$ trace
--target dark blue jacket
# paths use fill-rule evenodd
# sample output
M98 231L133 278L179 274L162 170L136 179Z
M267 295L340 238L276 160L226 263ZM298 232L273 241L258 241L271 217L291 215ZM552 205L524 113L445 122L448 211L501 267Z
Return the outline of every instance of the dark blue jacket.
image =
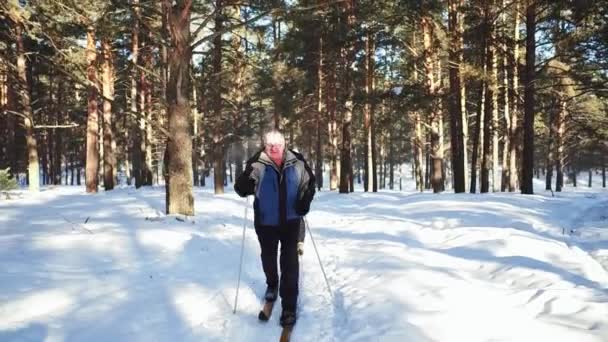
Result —
M235 191L242 197L249 195L255 195L254 206L254 218L255 226L278 226L286 224L288 221L297 220L308 213L315 191L315 180L314 175L301 154L290 150L285 150L283 166L279 169L276 165L263 151L256 153L247 163L245 170L239 177L235 183Z

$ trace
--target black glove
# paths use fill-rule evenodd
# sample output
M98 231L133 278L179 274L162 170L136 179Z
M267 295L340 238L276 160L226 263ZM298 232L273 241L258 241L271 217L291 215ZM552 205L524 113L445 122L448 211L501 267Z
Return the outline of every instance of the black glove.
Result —
M309 187L304 190L301 196L298 200L296 204L296 213L301 216L304 216L309 212L311 203L313 199L315 192L314 186L312 189Z
M251 176L253 169L252 164L248 163L244 171L238 178L234 185L234 189L239 196L244 197L248 195L253 195L255 192L255 180Z

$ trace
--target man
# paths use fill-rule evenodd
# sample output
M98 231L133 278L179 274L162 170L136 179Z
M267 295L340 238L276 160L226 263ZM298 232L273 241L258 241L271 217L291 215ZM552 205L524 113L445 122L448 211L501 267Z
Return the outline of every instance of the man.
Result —
M246 167L235 183L234 189L240 196L255 195L254 205L254 225L261 249L261 258L267 285L265 299L270 302L275 301L279 291L283 310L280 319L282 326L293 326L296 321L299 270L297 245L299 241L301 218L308 213L315 191L315 180L314 175L301 154L285 148L285 138L280 132L274 130L264 134L264 148L247 161ZM280 267L281 274L279 279L277 264L278 244L281 244Z

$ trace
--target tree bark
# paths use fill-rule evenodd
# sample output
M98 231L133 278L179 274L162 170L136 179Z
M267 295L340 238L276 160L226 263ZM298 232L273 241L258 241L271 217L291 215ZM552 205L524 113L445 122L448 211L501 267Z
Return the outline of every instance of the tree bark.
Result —
M423 139L422 124L420 114L417 110L412 113L415 128L414 136L412 140L412 145L414 160L414 178L416 182L416 189L423 193L425 187L422 167L423 163ZM414 69L414 82L418 84L418 71L417 65ZM412 35L412 46L418 46L415 31Z
M470 193L476 193L477 183L477 176L478 158L480 151L480 144L483 140L484 120L485 95L486 89L486 82L482 81L481 80L478 100L476 124L475 128L473 145L472 154L470 188ZM482 62L486 58L482 57Z
M535 80L536 42L535 38L536 28L536 0L529 0L526 10L526 30L527 34L526 41L525 89L524 94L524 137L522 165L522 175L521 194L533 194L534 146L535 88L534 84Z
M566 102L558 98L558 111L555 120L555 158L556 180L556 192L561 192L564 184L564 144L565 122L565 118L567 109Z
M132 0L133 10L135 14L131 37L131 69L130 80L131 84L130 95L130 110L132 114L139 113L138 108L138 95L137 91L139 56L139 19L140 13L139 0ZM141 150L142 139L141 130L138 129L138 125L131 120L129 114L125 118L126 127L125 128L125 138L128 146L130 141L128 135L131 130L134 134L133 135L131 151L127 159L132 158L133 162L133 172L135 179L135 187L138 188L144 184L143 173L143 158ZM131 183L129 179L128 184Z
M440 133L441 115L437 99L437 82L434 75L435 52L433 45L434 36L433 29L433 25L430 17L423 17L421 22L423 35L424 57L424 68L426 76L425 82L426 94L431 102L430 107L430 156L432 164L432 172L430 176L430 181L434 193L438 193L443 191L443 161L440 141L441 137Z
M555 120L556 116L552 109L550 109L550 114L548 127L549 127L548 141L547 146L546 166L545 183L545 190L552 190L552 184L554 161L555 157L554 153L555 145L554 141L555 137L555 127L556 125Z
M34 132L33 112L32 110L30 93L30 84L27 77L27 69L24 44L23 31L23 24L20 22L16 22L16 39L17 69L19 88L19 96L25 131L25 136L28 158L28 178L30 191L39 191L40 186L39 181L39 169L38 150L36 138Z
M222 81L221 77L222 67L222 35L218 34L213 40L212 62L213 82L212 100L213 122L213 139L212 154L214 173L214 188L215 194L223 194L224 190L225 172L224 167L225 149L223 136L224 134L221 122L222 116ZM223 12L224 0L216 0L216 9L217 13L215 17L215 32L221 32L224 28L224 16Z
M351 131L354 103L354 89L352 73L350 66L354 61L355 57L355 45L349 34L354 30L355 22L355 0L350 0L344 3L345 11L347 18L346 38L344 37L345 44L342 48L342 65L344 84L345 89L342 89L346 95L342 124L342 136L340 178L339 193L349 193L354 191L353 185L352 144Z
M191 157L192 144L190 134L190 72L189 74L191 56L190 17L192 4L192 0L174 0L172 5L168 0L164 0L170 10L168 23L170 28L170 40L172 48L169 52L169 67L171 71L168 84L167 95L170 136L168 140L166 156L169 158L166 162L168 169L167 176L168 182L166 186L167 196L167 214L173 214L194 215L194 200L192 192L192 161Z
M324 117L323 113L325 108L324 103L324 86L323 88L324 80L324 48L323 50L324 41L323 37L324 33L322 30L319 37L319 49L317 71L317 101L316 124L316 131L317 135L316 140L316 152L315 177L318 190L320 190L323 186L323 152L322 145L323 147L322 136L322 117Z
M491 179L493 191L496 183L494 176L494 145L493 147L495 129L494 125L494 121L497 115L497 108L496 104L497 94L496 51L495 44L494 25L492 22L492 12L489 3L485 10L485 14L484 25L486 37L486 66L484 75L488 79L485 96L483 136L481 175L481 193L486 193L490 190L489 185ZM492 170L492 178L489 177Z
M113 59L110 42L106 39L103 39L102 45L103 51L103 59L102 90L104 99L103 102L103 126L104 165L104 184L105 190L112 190L114 187L114 170L116 163L114 152L112 148L113 133L112 128L113 115L112 110L112 102L114 98L113 87L114 78L113 71Z
M452 162L453 176L453 186L456 193L465 192L465 174L466 176L465 166L466 162L465 157L466 146L464 140L463 102L462 81L461 68L463 64L463 57L462 48L463 44L462 31L462 23L463 17L460 12L464 2L463 0L448 0L449 14L450 47L449 56L450 60L448 66L449 70L450 92L449 102Z
M511 64L512 74L512 84L510 93L511 111L511 117L509 130L510 142L508 154L509 164L509 181L508 188L509 192L513 192L517 189L519 181L519 174L517 166L518 157L517 153L521 145L517 143L519 134L518 122L520 109L519 94L519 28L520 24L519 5L519 0L513 0L514 25L513 54Z
M327 69L327 90L326 97L328 120L328 149L330 169L329 190L332 191L338 189L338 140L337 117L337 108L336 69L336 52L333 51L326 56L328 56L326 65Z
M151 83L146 76L146 72L140 72L140 90L139 94L140 108L140 112L139 129L138 133L140 138L139 141L139 152L141 160L141 179L142 185L152 185L152 171L151 148L151 124L152 110L149 99L151 94ZM152 44L150 40L142 39L141 44L142 52L141 57L143 66L145 70L151 70L151 51L145 51L150 49ZM148 47L145 45L151 45Z
M366 101L364 109L364 126L366 143L365 148L365 168L364 187L365 191L377 192L377 180L374 169L375 169L374 163L375 159L374 145L373 141L374 129L373 125L374 123L374 107L372 101L374 90L374 56L375 48L373 38L369 32L367 32L365 43L365 86Z

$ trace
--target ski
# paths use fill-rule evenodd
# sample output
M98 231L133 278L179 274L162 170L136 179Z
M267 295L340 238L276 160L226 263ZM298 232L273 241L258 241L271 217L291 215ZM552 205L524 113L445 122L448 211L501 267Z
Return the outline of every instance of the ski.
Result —
M280 342L289 342L290 340L293 329L294 326L286 326L282 328L282 334L281 332Z
M270 319L275 301L265 301L265 302L262 308L259 313L258 317L260 321L267 321Z

